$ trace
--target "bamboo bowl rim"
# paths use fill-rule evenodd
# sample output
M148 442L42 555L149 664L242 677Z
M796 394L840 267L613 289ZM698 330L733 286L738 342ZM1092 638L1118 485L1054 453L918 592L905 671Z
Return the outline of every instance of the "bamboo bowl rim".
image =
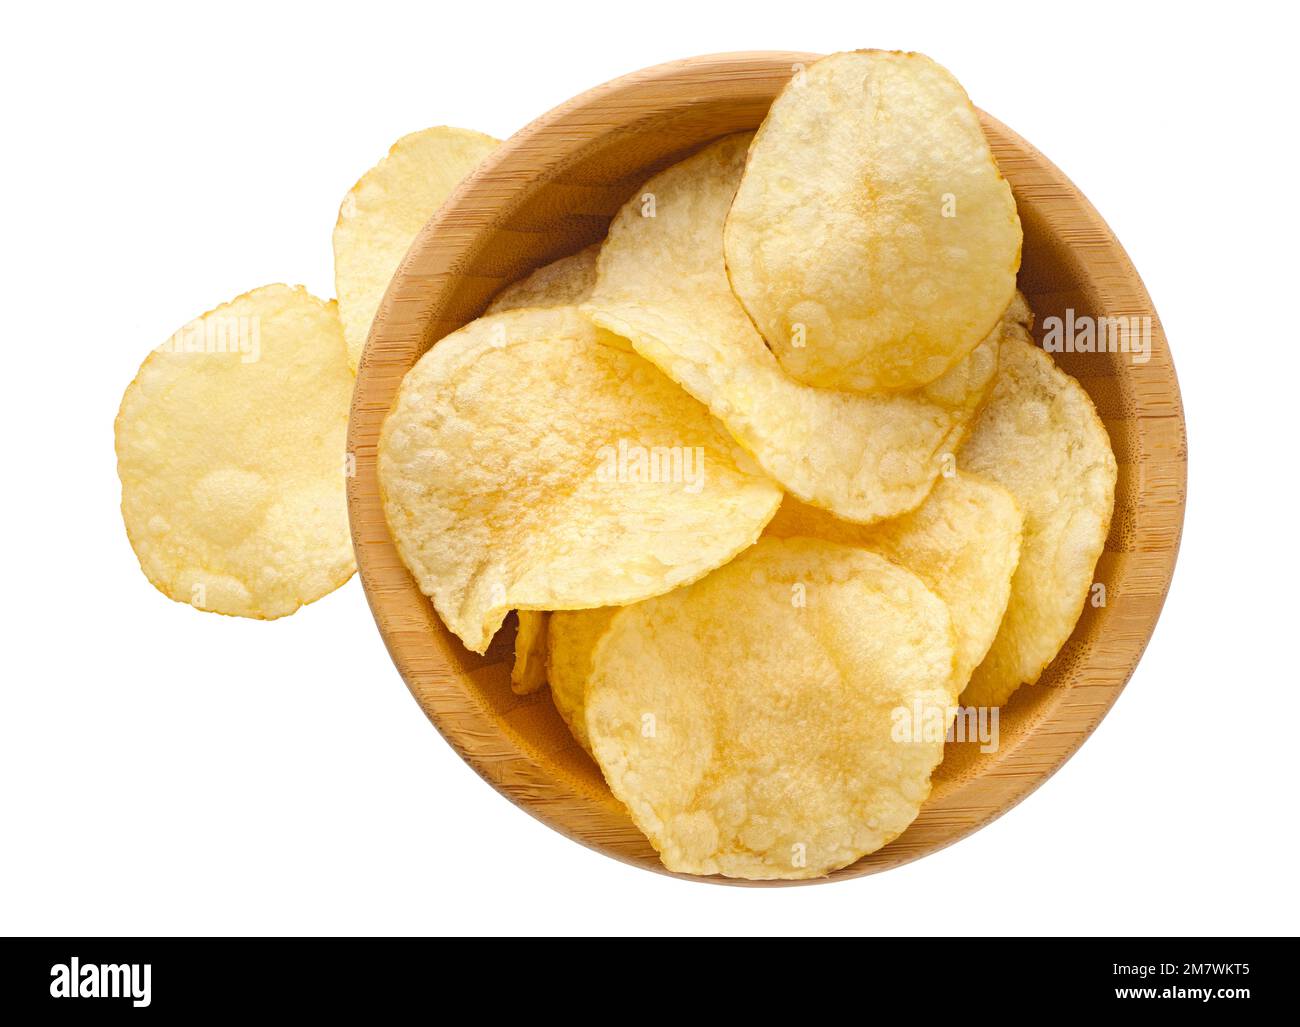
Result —
M469 653L444 627L399 560L384 519L375 472L379 429L405 373L431 344L475 317L499 289L534 268L598 239L616 209L650 175L719 136L757 127L772 98L796 68L819 56L800 52L750 52L695 57L643 69L591 89L544 115L503 143L455 192L418 235L387 289L358 370L347 438L356 469L348 484L349 515L360 576L378 628L402 677L424 712L462 758L509 800L561 833L615 858L666 874L655 853L559 723L546 691L515 698L505 684L513 634L503 628L485 656ZM738 885L785 886L857 877L901 865L959 840L1013 807L1058 769L1092 732L1124 688L1154 629L1176 562L1186 495L1186 434L1176 374L1158 317L1135 269L1107 225L1073 184L1031 145L983 112L981 121L1017 200L1027 235L1020 283L1038 314L1070 301L1099 314L1150 317L1151 353L1148 363L1056 361L1084 383L1110 432L1120 470L1112 529L1096 575L1109 589L1106 607L1086 610L1070 640L1038 685L1022 687L1002 712L1001 745L992 755L950 745L927 802L913 825L891 844L824 878L794 882L742 882L718 877L685 879Z

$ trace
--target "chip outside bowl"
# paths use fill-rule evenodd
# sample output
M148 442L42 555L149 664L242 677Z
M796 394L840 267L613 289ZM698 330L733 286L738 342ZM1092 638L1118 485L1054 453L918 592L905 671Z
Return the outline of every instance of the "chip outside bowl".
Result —
M384 520L376 476L376 445L385 416L404 374L434 342L479 315L498 290L534 268L602 238L615 211L648 177L721 135L757 128L773 98L796 70L817 55L776 51L703 56L657 66L606 83L556 108L505 141L450 198L414 241L378 312L358 371L349 431L355 474L347 492L358 569L377 624L397 668L430 720L463 759L511 801L561 833L605 854L667 874L649 843L609 792L599 770L571 738L545 691L516 697L508 687L515 618L509 619L484 656L469 653L440 621L401 563ZM686 878L759 887L806 884L870 874L909 862L963 838L1017 804L1071 757L1119 696L1150 638L1174 572L1186 497L1186 434L1176 374L1155 308L1129 259L1101 217L1066 177L1027 142L989 116L980 115L1003 174L1012 184L1026 238L1019 281L1036 314L1150 317L1151 359L1133 363L1126 354L1056 354L1057 362L1089 391L1112 440L1119 468L1113 523L1095 577L1106 585L1106 606L1089 607L1038 685L1022 687L1000 714L1000 748L985 755L973 745L951 745L918 819L894 842L817 882L738 882L724 878Z

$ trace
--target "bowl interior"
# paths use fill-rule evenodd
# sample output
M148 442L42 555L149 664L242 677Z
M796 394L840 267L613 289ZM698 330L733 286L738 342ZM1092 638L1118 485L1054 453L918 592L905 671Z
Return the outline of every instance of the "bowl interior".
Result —
M357 468L348 492L360 573L379 628L411 692L448 741L492 784L535 816L577 840L619 858L662 871L656 854L605 786L599 770L573 740L544 690L527 698L513 695L508 679L513 650L513 614L483 657L469 652L445 629L398 559L384 522L375 476L375 442L401 378L427 348L481 313L496 291L535 268L602 238L614 213L649 176L720 136L757 127L778 90L813 55L781 52L718 55L657 66L596 88L547 114L511 138L455 194L414 242L381 307L359 370L349 437ZM1016 197L1025 236L1020 283L1041 325L1051 315L1149 317L1151 359L1137 364L1128 353L1057 354L1058 363L1087 388L1108 430L1120 469L1111 531L1095 577L1106 586L1105 606L1088 606L1068 643L1037 685L1020 689L999 717L997 750L981 753L979 743L950 743L924 811L902 837L829 879L861 875L898 865L957 840L1002 813L1049 776L1081 744L1117 697L1150 636L1172 574L1185 498L1185 436L1176 378L1158 318L1133 267L1110 231L1077 189L1038 152L995 119L982 115L985 132Z

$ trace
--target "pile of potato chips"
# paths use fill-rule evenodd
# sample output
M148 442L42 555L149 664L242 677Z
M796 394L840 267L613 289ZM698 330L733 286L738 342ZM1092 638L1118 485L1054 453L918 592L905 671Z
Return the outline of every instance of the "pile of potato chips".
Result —
M963 89L949 73L922 55L860 50L826 57L795 74L756 133L723 137L645 182L613 220L606 239L505 288L482 317L441 340L407 373L381 432L377 468L386 517L399 555L449 630L481 654L513 610L518 618L513 686L521 694L543 689L670 871L754 879L821 877L894 840L917 816L945 750L943 733L899 731L900 722L924 710L951 724L960 706L996 706L1039 677L1074 629L1109 528L1117 470L1108 437L1085 391L1031 341L1032 312L1016 288L1022 237L1015 204ZM351 378L378 302L410 240L454 185L494 144L477 134L441 129L408 137L347 196L334 237L341 322L333 307L282 285L256 291L202 318L260 317L259 355L184 345L152 353L124 399L117 429L124 517L144 570L167 595L221 612L276 617L329 591L348 576L342 440Z
M438 127L405 136L344 198L334 233L337 301L321 302L302 288L275 284L252 290L188 323L150 353L124 395L115 426L123 521L145 575L165 595L204 611L263 619L280 618L340 587L356 571L347 518L345 488L352 464L346 452L347 422L357 364L379 303L412 239L460 181L498 142L477 132Z
M503 292L483 317L440 341L406 377L380 438L379 473L388 521L401 556L449 628L480 653L512 609L519 611L513 684L521 694L548 685L556 708L671 871L758 879L821 877L890 842L918 815L945 744L934 732L899 738L899 711L936 710L950 724L960 705L997 705L1040 674L1069 635L1082 608L1109 523L1116 469L1106 434L1085 392L1030 341L1031 311L1014 289L1022 236L1015 206L964 91L947 72L919 54L840 53L811 65L785 88L757 133L722 138L643 184L614 219L605 242L543 268Z

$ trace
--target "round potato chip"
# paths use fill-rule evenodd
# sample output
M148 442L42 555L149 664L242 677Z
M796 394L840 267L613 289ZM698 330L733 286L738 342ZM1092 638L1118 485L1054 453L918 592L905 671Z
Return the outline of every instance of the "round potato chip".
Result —
M586 727L585 689L592 670L592 657L597 644L606 631L620 607L605 607L589 610L562 611L552 614L549 619L547 662L547 674L554 705L580 745L590 754L591 746Z
M887 844L911 823L929 793L931 772L943 756L943 735L955 697L951 627L946 607L915 575L869 551L813 539L767 539L692 586L618 611L595 650L586 696L586 720L593 751L612 790L672 871L760 879L799 879L821 876ZM917 710L944 710L937 734L909 730Z
M345 500L346 431L353 380L334 303L320 301L301 288L275 284L249 292L189 323L147 358L123 396L115 427L123 516L131 544L148 579L168 597L211 612L265 619L282 617L340 587L355 570Z
M651 179L616 216L599 256L597 286L583 309L599 324L629 339L634 347L708 407L769 474L796 497L851 521L868 522L899 515L922 503L991 386L1003 324L957 366L934 383L913 392L873 396L815 388L801 384L784 373L735 298L728 283L722 255L722 225L741 174L749 135L727 137Z
M788 497L764 533L773 537L812 537L870 549L915 573L948 606L955 637L955 677L960 691L989 650L1007 608L1013 573L1018 562L1023 519L1014 499L1005 488L971 474L960 473L940 478L925 503L903 516L867 526L850 523Z
M490 314L528 307L551 307L576 305L588 300L595 283L599 244L593 244L576 253L559 259L536 270L526 277L505 287L488 306L486 313Z
M691 582L753 543L780 503L780 490L760 472L706 411L619 338L594 326L574 308L524 309L483 317L441 340L407 374L381 433L378 468L386 515L401 557L450 629L473 651L483 652L509 609L561 610L630 603Z
M976 670L962 698L967 706L1002 705L1021 684L1035 682L1071 634L1092 586L1094 569L1104 546L1112 513L1117 467L1108 436L1087 393L1024 334L1003 344L1000 370L990 398L959 455L960 466L999 483L1014 495L1025 517L1023 541L1005 616L988 654Z
M530 694L538 690L546 683L547 641L547 613L543 611L519 610L517 614L517 629L515 643L515 657L511 672L512 691L519 695Z
M343 199L333 235L336 291L351 367L356 370L373 321L388 286L416 235L460 182L500 141L471 130L448 127L435 127L405 135L392 146L387 156L363 176Z
M1011 190L1001 175L967 95L953 76L928 58L914 53L862 51L834 54L812 64L783 88L754 139L724 232L726 262L734 291L784 368L792 377L814 386L862 391L911 389L930 383L952 368L989 334L1012 298L1023 236Z

